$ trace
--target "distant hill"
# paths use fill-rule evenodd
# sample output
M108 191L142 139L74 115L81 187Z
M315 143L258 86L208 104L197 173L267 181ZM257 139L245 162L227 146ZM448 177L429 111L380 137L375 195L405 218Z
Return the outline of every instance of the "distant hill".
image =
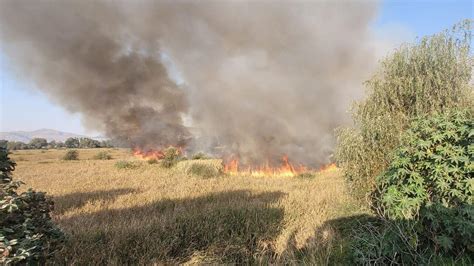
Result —
M72 137L79 138L83 137L87 137L99 140L104 140L104 137L93 137L87 136L71 133L59 131L51 129L41 129L33 131L20 131L4 132L0 132L0 139L4 140L13 141L20 141L26 143L28 143L31 139L36 138L44 138L51 142L53 140L58 141L64 141L68 138Z

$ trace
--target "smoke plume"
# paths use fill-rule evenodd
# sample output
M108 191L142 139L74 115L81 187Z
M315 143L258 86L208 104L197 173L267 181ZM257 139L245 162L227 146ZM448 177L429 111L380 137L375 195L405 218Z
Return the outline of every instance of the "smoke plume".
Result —
M323 1L142 1L62 1L2 0L0 4L0 18L1 48L21 76L32 81L54 101L72 112L80 112L87 127L103 131L109 137L142 149L158 149L171 145L181 146L191 151L201 150L215 154L238 157L245 163L275 162L285 153L293 161L313 166L327 162L333 146L333 130L347 119L347 110L352 99L360 93L361 84L373 65L373 54L368 26L375 14L374 3Z

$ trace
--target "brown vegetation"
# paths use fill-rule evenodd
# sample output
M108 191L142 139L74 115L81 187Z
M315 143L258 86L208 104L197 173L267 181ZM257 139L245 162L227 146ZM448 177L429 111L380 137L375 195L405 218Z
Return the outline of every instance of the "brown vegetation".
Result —
M342 221L348 217L363 212L358 208L353 208L353 201L348 195L338 170L316 175L313 179L277 177L260 178L240 176L223 176L219 178L204 178L194 175L186 175L176 167L168 169L136 159L126 150L109 149L113 160L92 160L100 149L81 150L79 161L65 161L59 160L65 151L49 150L44 153L37 151L14 151L13 159L20 158L15 175L30 186L48 193L55 201L54 219L68 236L68 242L56 255L52 263L82 264L171 263L265 263L269 262L302 263L322 263L341 262L344 258L345 241L338 231ZM113 165L120 160L134 161L139 167L132 169L118 169Z

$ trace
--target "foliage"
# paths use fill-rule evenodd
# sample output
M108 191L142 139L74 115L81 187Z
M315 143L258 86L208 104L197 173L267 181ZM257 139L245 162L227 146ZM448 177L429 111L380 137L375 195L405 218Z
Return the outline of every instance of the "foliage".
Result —
M406 220L390 220L376 219L360 223L352 229L350 246L351 254L351 260L357 264L366 265L472 265L474 262L468 255L462 255L457 257L434 253L432 249L420 246L420 239L416 229L420 226L418 222Z
M42 138L34 138L29 142L28 147L29 145L30 149L39 149L46 148L48 144L46 139Z
M54 140L50 141L52 142L47 143L47 144L46 148L48 149L52 149L57 147L57 142Z
M107 148L111 148L117 146L115 145L114 144L112 140L103 140L101 141L100 142L100 147Z
M101 151L97 153L94 157L95 160L108 160L112 159L112 156L106 151Z
M224 171L223 163L221 159L209 159L205 160L201 159L199 160L182 160L178 162L177 167L176 165L177 170L188 175L192 175L199 176L207 178L220 176Z
M465 21L455 26L449 31L423 38L416 44L403 46L381 62L381 69L365 84L369 93L366 99L355 104L353 111L354 127L338 129L337 140L338 144L335 153L338 164L344 169L344 173L354 192L358 195L363 196L375 186L375 177L387 168L391 160L392 151L400 144L400 136L407 128L411 120L418 116L436 112L441 112L453 107L469 106L474 104L471 84L472 57L470 53L471 25L470 21Z
M78 158L79 154L77 150L68 150L65 154L62 159L65 160L78 160Z
M42 261L51 254L63 238L63 234L55 224L51 221L50 213L53 207L53 202L45 197L45 193L41 192L37 192L31 189L18 195L17 190L23 182L13 181L11 173L15 168L15 163L9 158L6 143L2 142L0 146L0 169L1 173L0 208L0 254L1 252L0 262L5 264L22 262L26 262L30 264Z
M204 164L192 164L189 168L187 172L189 174L191 174L199 176L206 178L216 177L222 174L222 172L218 169L212 165Z
M135 163L131 161L120 160L122 161L118 161L115 163L115 167L119 169L134 169L138 167L139 166Z
M101 147L101 143L99 141L89 138L80 138L79 141L79 148L97 148Z
M164 156L162 160L161 161L161 166L165 168L170 168L174 166L179 162L181 157L181 153L179 149L171 146L164 150Z
M93 139L87 138L68 138L65 143L63 142L52 140L50 143L45 140L47 139L37 138L31 140L31 142L27 144L20 141L7 141L7 146L9 150L16 150L37 149L41 149L45 148L50 149L57 149L66 147L69 148L108 148L115 147L114 141L108 140L98 141Z
M396 150L392 162L386 172L376 179L377 189L372 195L373 206L381 217L383 223L362 233L361 240L356 245L356 257L364 263L372 263L376 261L384 263L425 264L431 263L433 259L450 260L463 257L465 253L474 255L474 160L474 120L471 111L459 111L421 117L413 121L410 128L402 135L401 141L403 145ZM360 244L365 242L367 246Z
M80 146L80 144L79 139L70 137L71 138L66 139L65 144L66 147L69 148L79 148Z
M20 141L9 141L8 140L7 145L8 150L19 150L28 149L29 147L28 145Z
M154 159L151 159L147 160L147 163L150 164L157 164L159 161L158 160L153 158Z
M195 154L191 157L193 161L194 160L202 160L211 159L211 156L209 156L206 154L202 152L200 152Z

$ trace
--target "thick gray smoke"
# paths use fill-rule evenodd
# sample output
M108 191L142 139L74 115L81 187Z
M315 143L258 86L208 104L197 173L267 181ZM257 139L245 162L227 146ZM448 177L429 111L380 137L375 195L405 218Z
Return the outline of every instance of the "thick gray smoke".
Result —
M244 163L259 163L267 160L274 161L286 154L293 161L313 166L327 162L333 146L333 129L345 121L350 101L360 92L361 84L373 64L368 25L376 13L373 3L356 2L236 1L157 1L131 2L2 0L0 4L0 22L2 49L21 75L33 81L56 102L73 112L81 112L87 126L104 131L107 136L124 141L132 146L157 149L170 145L186 146L191 150L201 150L239 157Z

